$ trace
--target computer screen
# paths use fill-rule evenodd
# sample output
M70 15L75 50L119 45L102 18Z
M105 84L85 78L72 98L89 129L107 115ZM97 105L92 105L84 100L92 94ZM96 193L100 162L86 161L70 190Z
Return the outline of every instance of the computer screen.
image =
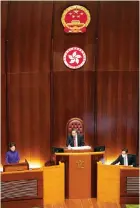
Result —
M56 147L52 147L52 153L63 153L64 151L64 149L62 148Z
M94 152L100 152L105 151L105 146L98 146L94 147Z

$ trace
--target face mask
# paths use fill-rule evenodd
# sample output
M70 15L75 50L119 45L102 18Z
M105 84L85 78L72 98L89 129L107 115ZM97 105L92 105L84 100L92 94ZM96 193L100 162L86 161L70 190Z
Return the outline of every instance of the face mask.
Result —
M122 154L123 159L125 156L126 158L126 154Z

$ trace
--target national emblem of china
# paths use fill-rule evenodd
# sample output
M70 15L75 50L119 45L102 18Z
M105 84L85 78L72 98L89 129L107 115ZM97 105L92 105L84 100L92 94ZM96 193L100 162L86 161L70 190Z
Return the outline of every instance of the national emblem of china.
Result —
M86 32L86 28L90 22L90 18L91 19L89 11L84 7L79 5L74 5L69 7L63 12L61 20L64 27L64 31L67 33L82 33Z
M80 48L76 47L72 47L72 48L67 49L65 53L64 52L63 60L66 66L71 69L76 69L80 68L85 64L86 60L86 55L84 51Z

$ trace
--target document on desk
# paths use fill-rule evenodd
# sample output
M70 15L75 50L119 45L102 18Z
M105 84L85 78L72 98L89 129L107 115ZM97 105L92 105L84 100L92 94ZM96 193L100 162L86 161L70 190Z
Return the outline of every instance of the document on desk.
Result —
M70 147L67 149L76 150L87 150L92 148L89 146L81 146L79 147Z

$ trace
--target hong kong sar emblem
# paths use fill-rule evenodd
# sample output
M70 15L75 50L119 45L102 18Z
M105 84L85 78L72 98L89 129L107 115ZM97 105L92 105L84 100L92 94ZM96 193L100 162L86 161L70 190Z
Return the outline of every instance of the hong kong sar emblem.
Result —
M85 64L86 60L86 55L84 51L80 48L76 47L71 47L73 48L70 48L64 53L63 60L66 66L71 69L76 69L80 68Z
M90 18L91 19L89 11L84 7L79 5L75 5L68 7L63 13L61 19L62 23L64 27L64 31L67 33L82 33L86 32L86 28L90 22Z

